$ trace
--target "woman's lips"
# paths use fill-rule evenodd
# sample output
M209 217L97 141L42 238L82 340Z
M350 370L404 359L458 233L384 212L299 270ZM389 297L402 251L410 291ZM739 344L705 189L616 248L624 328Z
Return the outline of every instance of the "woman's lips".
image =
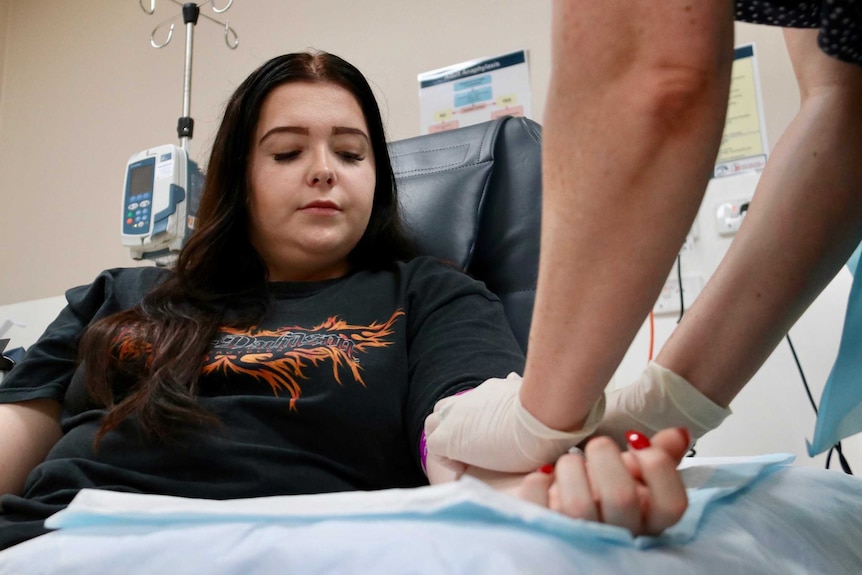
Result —
M314 201L302 207L301 210L306 213L321 215L329 215L337 213L341 211L338 205L332 202L326 201Z

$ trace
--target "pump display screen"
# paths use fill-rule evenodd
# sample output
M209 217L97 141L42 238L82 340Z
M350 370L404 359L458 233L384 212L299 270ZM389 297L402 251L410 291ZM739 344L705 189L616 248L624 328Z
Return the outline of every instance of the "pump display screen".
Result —
M155 162L153 158L131 165L128 171L124 201L123 224L123 234L144 234L149 233L155 171Z
M146 165L140 166L132 169L130 174L129 189L131 195L137 195L147 193L152 191L152 187L155 167L151 162Z

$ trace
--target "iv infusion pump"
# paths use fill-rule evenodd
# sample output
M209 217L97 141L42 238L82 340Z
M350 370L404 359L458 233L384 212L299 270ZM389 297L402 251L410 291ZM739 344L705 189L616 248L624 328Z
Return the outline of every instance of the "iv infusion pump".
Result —
M131 156L126 166L123 198L121 235L123 245L130 248L133 259L153 260L158 265L168 265L174 262L181 248L194 229L194 222L203 184L203 176L196 163L190 160L186 149L170 144L144 150Z

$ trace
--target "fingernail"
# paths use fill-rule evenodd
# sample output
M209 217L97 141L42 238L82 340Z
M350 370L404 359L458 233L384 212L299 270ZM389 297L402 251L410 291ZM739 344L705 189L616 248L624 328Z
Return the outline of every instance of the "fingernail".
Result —
M585 457L585 454L583 450L576 446L572 446L568 451L569 454L573 454L577 455L581 457Z
M638 450L650 447L651 444L649 438L645 435L635 430L631 430L625 433L627 442L632 449Z
M690 434L686 427L677 427L678 431L684 436L686 444L686 446L690 446L691 444L691 439Z
M554 471L554 465L552 464L547 464L542 466L537 470L540 472L546 474L552 474Z

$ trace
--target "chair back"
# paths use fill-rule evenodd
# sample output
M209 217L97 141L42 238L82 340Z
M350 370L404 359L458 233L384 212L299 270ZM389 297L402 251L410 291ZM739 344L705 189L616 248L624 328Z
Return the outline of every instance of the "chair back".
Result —
M540 232L541 200L541 126L526 118L503 117L486 123L396 141L389 144L406 230L421 254L434 256L456 266L473 277L482 281L501 298L511 327L522 348L526 352L537 279Z

